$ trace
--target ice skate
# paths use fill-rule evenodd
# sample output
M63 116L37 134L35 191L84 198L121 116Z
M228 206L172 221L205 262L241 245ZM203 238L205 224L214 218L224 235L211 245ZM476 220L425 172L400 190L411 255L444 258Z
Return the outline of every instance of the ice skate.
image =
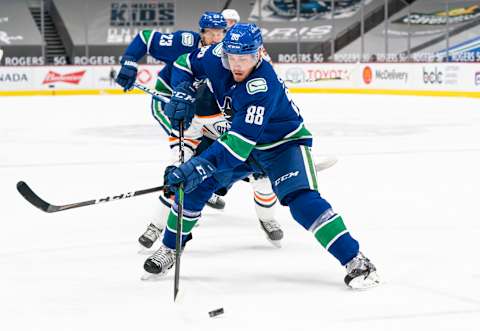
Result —
M148 249L152 247L153 243L158 239L161 234L163 230L163 229L158 228L157 226L152 223L150 223L146 230L138 239L139 242L143 247Z
M161 278L174 266L175 262L175 250L169 248L162 244L160 248L152 255L148 258L146 260L144 264L144 269L146 272L142 279L143 280L155 280Z
M344 279L346 285L354 289L365 289L377 286L380 282L378 275L377 275L375 266L371 263L369 259L364 256L360 251L357 256L352 259L351 261L346 264L347 274Z
M262 229L265 233L269 242L276 247L279 248L281 247L281 241L283 238L283 231L280 226L279 223L274 220L262 221L264 220L259 219L260 224Z
M207 202L206 205L214 209L223 210L225 207L225 201L218 195L214 193L212 195Z

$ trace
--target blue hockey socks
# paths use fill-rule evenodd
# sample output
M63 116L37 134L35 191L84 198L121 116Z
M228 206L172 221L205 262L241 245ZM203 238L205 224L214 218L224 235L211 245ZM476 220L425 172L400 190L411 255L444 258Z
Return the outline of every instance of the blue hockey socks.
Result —
M288 203L291 213L295 220L299 223L306 229L312 232L317 241L335 257L343 266L359 253L359 243L353 238L352 238L345 225L341 216L336 214L332 210L331 205L324 199L320 195L317 191L305 190L297 193L293 196L288 197Z

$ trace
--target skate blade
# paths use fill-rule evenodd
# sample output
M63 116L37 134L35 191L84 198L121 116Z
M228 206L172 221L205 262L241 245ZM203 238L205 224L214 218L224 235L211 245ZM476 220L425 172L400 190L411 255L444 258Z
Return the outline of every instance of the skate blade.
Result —
M163 279L165 275L164 273L156 274L154 274L146 272L141 276L141 280L144 281L158 281Z
M281 240L271 240L267 235L267 239L272 245L273 246L276 248L282 248L282 245Z
M361 276L351 280L348 286L353 289L356 290L362 290L372 288L377 286L380 284L380 280L376 272L372 272L365 278L361 277Z

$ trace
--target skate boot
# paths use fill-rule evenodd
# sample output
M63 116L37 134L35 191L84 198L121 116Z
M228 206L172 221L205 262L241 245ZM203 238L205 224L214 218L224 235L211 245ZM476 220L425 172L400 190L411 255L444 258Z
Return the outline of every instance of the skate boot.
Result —
M225 201L218 195L214 193L213 193L211 197L209 199L206 204L210 207L214 209L223 210L225 206Z
M147 227L147 229L138 239L139 243L144 247L148 249L152 247L153 243L158 239L161 234L163 230L164 229L160 229L152 223Z
M175 250L169 248L162 244L162 245L154 254L147 258L144 264L144 269L147 273L142 278L142 280L153 280L160 277L164 275L174 266L175 262Z
M278 223L274 220L266 220L264 221L260 219L259 220L262 229L265 233L267 237L267 238L275 247L280 248L281 246L281 241L283 238L283 231Z
M364 289L372 287L377 286L380 282L378 275L377 275L375 266L371 263L369 259L364 256L360 251L357 256L352 259L351 261L346 264L347 274L344 279L346 285L354 289Z

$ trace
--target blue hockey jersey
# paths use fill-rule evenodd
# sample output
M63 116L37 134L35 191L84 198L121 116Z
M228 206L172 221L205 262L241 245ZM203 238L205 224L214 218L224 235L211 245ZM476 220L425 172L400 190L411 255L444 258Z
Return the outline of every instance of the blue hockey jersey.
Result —
M166 96L171 96L171 91L170 81L172 68L174 62L180 55L191 52L201 46L201 38L198 33L191 31L186 31L180 30L170 34L166 34L151 30L144 30L137 34L137 35L124 52L124 55L132 56L137 62L147 54L150 55L156 59L165 63L165 67L159 72L155 88L162 94Z
M222 51L222 43L195 50L191 53L180 56L175 63L172 72L172 88L182 82L187 81L193 84L195 79L208 79L210 87L214 93L218 103L226 110L232 110L232 119L231 129L223 135L201 155L210 161L219 170L233 168L245 162L252 152L271 150L292 141L311 146L311 134L305 127L298 108L291 99L283 82L276 74L271 64L265 61L261 60L251 74L242 83L236 83L230 71L224 68L221 61Z

